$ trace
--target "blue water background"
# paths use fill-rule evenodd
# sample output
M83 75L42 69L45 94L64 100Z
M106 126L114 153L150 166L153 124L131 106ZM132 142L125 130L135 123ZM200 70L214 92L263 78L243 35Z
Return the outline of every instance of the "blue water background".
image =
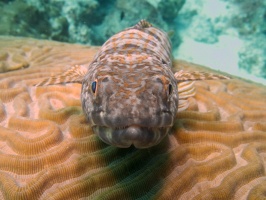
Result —
M230 74L240 76L266 85L266 0L166 0L136 0L132 1L120 0L107 1L103 0L49 0L45 1L41 0L0 0L0 6L1 18L0 35L6 35L21 36L60 41L72 43L80 43L88 45L101 45L112 35L136 23L141 19L146 19L158 27L168 32L174 33L171 38L173 47L173 53L174 57L210 67L219 70L224 71Z

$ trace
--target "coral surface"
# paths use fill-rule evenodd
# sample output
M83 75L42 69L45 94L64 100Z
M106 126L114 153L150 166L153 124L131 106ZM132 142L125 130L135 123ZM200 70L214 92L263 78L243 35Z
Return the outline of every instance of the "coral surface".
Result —
M195 84L197 93L194 97L189 99L190 105L188 109L177 114L175 124L170 134L158 145L149 149L139 150L134 148L122 149L107 145L100 141L87 124L80 105L80 92L81 86L77 84L58 85L35 88L31 86L44 78L63 71L74 64L88 65L98 48L47 41L10 37L0 37L0 109L0 199L80 199L84 198L91 199L186 199L266 199L266 177L265 173L266 155L266 88L237 78L220 81L200 81ZM180 60L175 62L175 69L198 70L209 70Z

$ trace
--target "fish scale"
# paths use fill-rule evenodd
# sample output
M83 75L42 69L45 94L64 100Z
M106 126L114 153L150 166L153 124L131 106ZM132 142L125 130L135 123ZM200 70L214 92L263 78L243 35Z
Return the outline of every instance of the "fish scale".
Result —
M58 76L48 78L35 86L41 86L66 83L78 83L82 84L81 95L82 108L88 122L92 127L93 131L99 136L101 140L108 144L124 148L134 145L137 148L147 148L158 144L167 134L173 125L177 111L184 110L188 105L187 99L195 94L192 80L219 79L226 79L229 77L203 72L193 72L179 71L174 74L171 70L172 66L171 53L171 46L167 34L161 30L152 26L149 22L142 20L139 23L116 34L105 42L88 67L80 66L75 66ZM178 91L178 83L182 83L180 87Z

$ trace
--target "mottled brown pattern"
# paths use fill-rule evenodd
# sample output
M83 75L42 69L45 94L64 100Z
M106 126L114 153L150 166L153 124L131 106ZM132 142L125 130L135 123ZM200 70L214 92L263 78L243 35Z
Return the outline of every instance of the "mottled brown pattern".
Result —
M83 76L81 95L81 99L83 111L94 132L106 143L112 145L123 148L127 148L133 145L138 148L148 148L157 144L168 134L170 129L173 125L178 106L178 98L177 81L172 71L171 46L166 33L158 28L154 27L147 21L142 20L136 24L112 36L105 42L88 67L87 72ZM122 62L118 62L120 58L124 58ZM51 79L47 82L54 83Z
M190 104L188 110L178 113L171 134L167 137L157 146L144 150L138 150L133 148L121 149L106 145L95 136L87 123L81 108L80 99L80 84L59 85L35 88L30 86L39 82L44 78L62 72L72 65L89 63L96 52L97 48L93 48L62 43L10 37L0 37L1 66L0 83L0 199L135 199L139 198L148 199L266 199L265 175L266 153L266 87L235 78L230 80L199 81L195 83L196 95L189 99ZM196 71L207 71L209 69L181 61L175 61L175 68ZM28 63L26 67L20 63Z
M187 99L195 94L194 85L190 83L184 84L179 83L197 80L228 79L228 77L205 72L188 72L181 70L174 74L172 70L171 47L167 34L158 28L153 27L148 21L141 20L134 26L126 29L112 36L105 42L87 67L77 65L60 74L47 78L35 86L44 86L57 84L74 83L78 83L82 84L81 96L82 108L88 122L92 127L94 133L98 135L101 140L108 144L123 148L127 148L133 145L137 148L147 148L157 145L169 132L173 125L177 110L181 111L186 109L188 104ZM117 62L122 58L122 62Z

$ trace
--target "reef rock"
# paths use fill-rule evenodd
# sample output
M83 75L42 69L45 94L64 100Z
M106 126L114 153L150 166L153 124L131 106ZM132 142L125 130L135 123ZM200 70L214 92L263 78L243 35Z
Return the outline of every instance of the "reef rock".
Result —
M0 2L0 10L2 14L0 21L1 25L0 30L0 34L4 35L23 36L45 39L51 39L59 41L96 45L102 45L109 37L122 30L135 24L142 19L145 19L160 27L166 31L176 29L174 21L175 18L185 2L185 0L171 0L167 1L159 0L144 0L126 1L122 0L108 1L93 0L81 1L50 1L44 4L42 0L27 0L23 1L15 0L14 1ZM179 43L178 34L174 34L173 39L176 46Z

